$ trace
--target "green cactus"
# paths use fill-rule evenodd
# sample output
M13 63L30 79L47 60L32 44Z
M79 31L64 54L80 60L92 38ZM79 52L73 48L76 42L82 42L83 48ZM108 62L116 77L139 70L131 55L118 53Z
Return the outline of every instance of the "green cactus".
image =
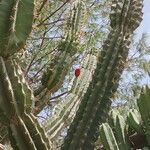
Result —
M70 124L74 116L75 116L64 142L62 149L66 150L89 149L94 149L94 144L99 134L99 124L101 124L101 137L105 147L109 149L128 149L128 148L124 131L125 129L125 122L121 116L117 115L113 125L114 127L112 131L108 124L102 124L102 123L106 121L111 103L111 97L117 89L119 80L127 57L132 34L140 23L142 14L141 10L143 6L142 0L136 0L132 1L128 0L114 0L111 8L112 12L110 15L111 24L110 22L111 29L108 38L105 42L97 63L95 71L90 86L85 77L89 76L88 81L90 81L91 73L85 69L86 76L82 75L77 81L71 92L67 97L68 101L64 102L63 106L58 105L59 110L57 115L50 120L52 122L45 124L46 131L42 128L33 114L33 107L39 105L43 108L44 107L43 103L34 104L34 99L32 91L29 87L23 76L19 65L11 56L21 50L24 46L32 28L32 24L34 13L34 0L1 0L0 5L0 121L6 128L10 142L14 150L44 150L53 149L48 138L46 132L48 133L51 140L55 138L63 127L65 123ZM74 7L70 24L65 40L60 43L58 50L61 54L56 59L58 63L54 67L50 66L50 70L46 71L46 79L43 74L42 86L34 94L36 97L45 88L51 92L53 92L60 88L62 81L68 72L68 68L72 65L72 58L78 49L78 38L80 17L82 8L82 2L79 0ZM141 96L138 103L142 119L144 123L146 130L145 134L149 143L150 139L149 113L148 106L149 102L147 96ZM135 130L139 129L138 122L134 120L136 125ZM79 106L76 116L73 110L77 110ZM90 55L89 57L95 59L95 57ZM88 69L94 67L90 64L91 65ZM147 111L143 110L146 108ZM131 119L136 119L135 117Z
M5 65L5 64L2 57L0 57L0 96L1 94L0 101L0 107L3 112L3 113L6 117L7 118L11 120L11 119L15 114L15 110L14 105L16 105L14 96L12 87L9 85L11 84L9 79Z
M118 115L115 111L113 112L112 110L110 117L111 117L111 121L109 121L109 124L110 126L112 129L114 137L113 141L118 141L116 142L118 145L119 149L123 150L124 149L129 149L129 147L136 149L140 149L146 147L150 147L150 136L149 113L149 107L150 89L147 85L145 89L144 88L140 96L137 100L139 111L135 109L131 109L128 114L126 120L124 120L122 116ZM109 139L103 138L104 131L100 130L100 138L105 149L110 149L112 143L109 143L108 140ZM110 137L112 137L112 133L106 132L105 131L105 136ZM129 129L132 129L132 132L130 133ZM104 123L103 127L105 125ZM114 114L116 115L111 115Z
M2 0L0 6L0 45L1 49L0 52L0 56L6 57L10 56L18 51L24 47L26 40L28 37L30 32L31 32L33 16L34 4L34 0L20 0L22 1L16 0ZM28 21L25 20L28 19Z
M142 1L136 1L136 3L132 1L126 0L124 1L113 1L112 10L112 14L110 15L111 21L111 30L108 36L108 38L104 44L103 49L101 53L100 59L97 65L97 67L93 76L93 79L89 86L89 87L81 103L74 120L69 129L63 145L61 150L72 150L81 149L87 147L90 149L94 149L94 143L98 136L98 127L101 123L106 121L107 116L111 103L111 97L117 89L119 80L124 67L125 62L127 57L132 34L134 30L138 27L141 20L142 14L141 10L143 6Z
M0 92L1 98L1 104L0 108L1 112L1 119L6 119L1 121L1 123L3 123L8 127L8 131L10 138L12 146L15 149L17 147L20 149L46 149L44 150L50 149L49 141L44 139L46 139L47 138L45 134L43 139L43 134L42 136L40 132L38 127L36 126L37 122L35 122L31 114L28 113L32 111L27 111L27 114L26 111L25 107L26 105L25 94L23 86L20 81L15 69L16 69L11 59L6 61L4 61L2 57L1 59L0 66L0 78L1 86L3 87ZM3 122L6 121L5 123Z
M101 125L100 128L100 134L101 140L105 149L110 150L119 150L119 148L116 140L112 130L108 123L105 123Z
M91 72L95 71L94 70L94 66L95 66L97 61L95 56L91 54L88 54L85 58L81 65L82 67L81 71L81 75L80 75L75 83L75 85L73 85L72 89L68 95L66 97L64 103L63 101L59 103L55 106L56 112L54 112L54 115L44 123L44 126L49 136L50 140L54 142L59 133L64 126L65 124L70 125L70 123L75 114L76 110L80 104L81 100L81 99L86 91L87 88L92 75Z
M8 137L12 146L14 150L20 149L25 150L29 149L32 150L44 150L51 149L49 141L44 133L44 135L40 133L40 128L37 122L33 118L32 109L33 105L33 95L23 76L23 75L19 66L10 56L11 56L23 48L25 44L31 30L32 26L32 22L34 14L34 0L2 0L0 4L0 63L0 123L4 125L8 132ZM28 19L28 21L25 20Z
M82 3L78 0L76 5L74 5L73 9L70 16L71 16L68 20L70 21L67 26L67 31L65 39L61 41L58 45L58 50L59 54L51 61L50 65L46 68L45 72L44 72L41 80L42 84L34 93L35 96L40 96L42 100L38 101L35 103L35 107L38 109L35 110L35 114L39 113L44 107L46 102L43 97L48 93L53 93L57 91L62 86L64 79L76 58L74 55L78 52L79 54L80 50L78 39L79 31L79 26L81 26L81 21L78 19L81 17L82 7Z
M124 150L129 150L129 147L127 139L125 134L126 132L126 122L124 118L125 117L120 116L122 115L117 115L116 118L115 133L115 134L119 148L119 149Z
M113 132L117 142L119 149L123 150L127 150L129 149L129 145L127 135L128 130L127 127L128 127L127 124L126 118L125 118L118 113L120 112L116 110L112 110L109 117L109 124L112 129Z
M137 102L141 116L141 117L143 121L143 123L145 127L145 131L146 137L149 145L150 147L150 108L149 110L150 102L150 89L147 85L146 87L141 94L139 100L138 98Z
M108 120L109 124L110 124L112 129L115 127L116 123L116 116L119 115L119 111L115 109L116 110L111 110L109 114L110 114Z
M127 120L130 128L131 127L133 129L135 129L133 130L139 133L143 133L142 124L142 122L140 114L136 109L131 109L127 117Z

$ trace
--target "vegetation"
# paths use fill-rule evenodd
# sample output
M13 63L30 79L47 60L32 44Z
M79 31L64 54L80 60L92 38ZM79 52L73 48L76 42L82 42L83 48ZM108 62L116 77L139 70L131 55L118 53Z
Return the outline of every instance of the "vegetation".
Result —
M56 149L69 150L88 149L90 150L98 148L111 149L125 149L150 147L149 130L149 97L150 90L146 85L146 91L138 92L141 90L139 83L132 84L133 96L135 100L140 95L137 101L137 106L135 101L134 105L128 102L127 109L123 109L124 102L121 100L121 111L116 113L112 106L112 100L117 100L122 99L120 81L124 70L128 71L136 66L142 72L136 76L136 81L141 78L140 74L149 73L149 67L148 62L145 56L149 55L149 48L146 44L144 35L136 45L135 52L131 56L129 50L131 45L134 45L133 38L133 33L140 24L142 17L143 0L114 0L110 1L76 0L56 1L40 0L36 1L32 0L1 0L0 5L0 144L0 148L4 149L8 146L15 150L43 150ZM132 106L134 107L127 116L124 112ZM82 73L77 77L74 72L76 68ZM140 138L144 139L142 143L137 142ZM118 97L115 96L117 91ZM121 117L123 115L128 117ZM108 20L109 16L110 22Z
M147 86L141 93L141 95L137 101L138 106L139 110L135 109L131 109L126 118L125 120L119 113L120 112L116 112L114 109L111 113L108 123L103 123L100 128L100 136L103 144L106 149L129 149L133 148L136 149L140 149L144 147L145 149L149 147L149 102L150 90Z

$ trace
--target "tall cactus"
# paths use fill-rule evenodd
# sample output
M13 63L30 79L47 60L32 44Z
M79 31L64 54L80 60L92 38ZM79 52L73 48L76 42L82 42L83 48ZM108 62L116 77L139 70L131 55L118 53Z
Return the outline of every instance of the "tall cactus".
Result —
M132 34L134 30L138 27L142 18L142 12L141 12L143 5L143 0L114 0L111 8L112 12L110 16L111 21L110 26L111 24L111 30L108 36L108 38L103 45L103 49L99 58L99 61L91 82L78 110L75 118L69 129L63 145L62 150L90 149L94 149L94 143L97 138L98 134L98 129L99 125L106 120L107 116L111 103L111 97L117 89L119 80L124 67L125 62L127 57Z
M34 0L2 0L0 3L0 62L0 123L4 125L7 129L9 139L14 150L28 150L26 149L35 150L46 150L51 149L49 142L45 134L41 134L44 132L37 122L32 113L33 102L33 94L31 90L25 80L21 71L18 64L13 60L11 56L17 52L22 49L25 44L30 32L32 28L32 22L34 14ZM28 21L25 20L28 19Z
M51 118L47 120L46 121L44 124L45 129L49 136L49 138L51 141L51 142L55 143L58 136L60 132L64 127L65 125L69 125L73 118L77 109L80 104L81 100L83 96L86 91L90 81L91 81L92 72L94 72L97 60L96 61L96 56L95 56L91 54L87 54L87 55L81 65L82 69L81 70L81 75L80 75L75 83L75 85L73 85L72 89L69 93L65 98L65 100L60 102L55 106L56 110Z
M41 81L42 85L36 90L35 89L34 95L40 97L41 97L42 100L37 101L35 105L37 106L35 106L37 109L35 111L36 114L40 112L45 106L46 102L43 97L48 93L53 93L57 91L62 85L65 78L65 77L73 64L76 58L74 54L79 53L79 32L80 34L79 27L81 26L81 22L79 19L84 14L81 14L83 7L82 1L78 0L73 3L73 8L71 12L70 17L68 20L67 27L67 31L65 39L61 41L58 45L58 52L55 56L55 57L45 71L42 77Z
M35 150L38 149L46 149L44 150L50 149L50 146L48 140L46 140L46 135L45 133L45 138L43 138L40 132L41 129L36 125L39 125L35 121L32 116L32 107L28 104L28 100L25 98L29 99L29 97L27 97L26 98L24 89L22 83L17 75L16 71L15 70L15 66L13 62L9 60L5 61L1 57L0 66L0 79L1 85L0 96L1 94L0 100L1 104L0 108L1 112L1 123L5 125L8 128L9 138L14 149L15 149L16 146L18 149L27 149L27 148ZM30 99L32 101L31 96Z

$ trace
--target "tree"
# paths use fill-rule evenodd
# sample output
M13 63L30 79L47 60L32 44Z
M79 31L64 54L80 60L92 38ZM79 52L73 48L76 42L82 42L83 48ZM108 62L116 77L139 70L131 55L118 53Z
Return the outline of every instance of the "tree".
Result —
M94 143L98 136L98 129L100 124L106 121L111 104L111 98L116 91L119 83L119 80L125 64L133 32L139 25L141 20L142 14L141 10L143 5L141 1L127 1L123 2L113 1L110 16L110 32L104 43L101 51L98 50L102 43L101 39L105 37L106 31L104 27L105 22L100 26L96 26L104 21L109 11L104 9L110 5L107 1L98 2L94 1L68 1L63 2L42 0L37 2L35 6L33 0L10 1L2 0L0 7L0 48L1 64L0 71L0 103L1 101L0 110L0 122L11 144L14 149L56 149L51 142L64 126L70 125L67 135L61 149L94 149ZM59 92L58 97L68 93L64 102L60 102L60 111L49 121L44 124L45 129L49 135L49 139L46 134L34 116L38 114L44 109L56 103L51 101L55 98L50 96L60 89L65 90L62 87L63 81L68 77L74 63L79 61L82 57L86 58L82 62L84 72L79 79L75 78L70 90L63 93ZM33 25L32 33L29 38L29 35ZM102 14L102 18L97 17ZM87 75L88 79L83 77ZM78 113L73 113L69 113L74 111ZM28 21L24 20L28 17Z

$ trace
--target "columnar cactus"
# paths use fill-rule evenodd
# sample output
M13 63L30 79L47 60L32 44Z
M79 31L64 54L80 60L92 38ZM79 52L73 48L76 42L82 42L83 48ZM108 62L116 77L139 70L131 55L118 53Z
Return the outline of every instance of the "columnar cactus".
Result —
M2 0L0 4L0 63L0 123L4 125L8 132L8 136L12 146L14 150L25 150L29 149L34 150L46 150L51 149L49 142L45 134L41 134L44 132L37 122L32 113L33 102L34 102L33 98L33 94L31 90L27 84L20 69L18 64L13 60L11 56L17 52L22 49L31 30L34 10L34 0Z
M106 121L106 120L111 103L111 98L114 93L117 89L119 80L124 67L125 62L127 57L130 43L133 32L139 25L142 18L142 12L141 12L143 5L143 0L114 0L111 8L112 10L112 14L110 14L111 24L111 30L108 36L108 38L103 45L103 49L99 58L99 63L98 61L97 67L93 76L93 79L89 86L89 87L81 103L74 120L69 129L63 145L61 150L91 149L94 149L94 142L96 141L98 134L98 130L99 124Z
M93 73L96 66L97 59L96 56L95 56L91 54L87 54L87 55L81 65L81 74L76 81L74 79L75 84L72 88L68 95L66 96L64 101L62 101L55 106L56 111L55 111L53 116L44 123L44 125L45 129L48 134L49 138L50 138L51 142L55 143L58 136L60 132L64 127L65 125L69 125L73 118L77 109L80 104L81 100L83 96L86 91L90 81Z
M1 112L1 123L5 125L8 128L9 138L14 149L15 149L16 146L18 149L28 149L26 148L35 149L46 149L44 150L50 149L50 146L45 133L45 138L44 139L39 131L43 128L39 128L37 123L33 118L31 112L32 114L32 108L30 104L31 104L33 100L28 95L28 93L26 97L23 84L16 72L14 63L10 60L5 60L5 62L1 56L0 65L0 76L1 88L0 93L1 97L0 100L1 104L0 108ZM31 103L28 103L30 99ZM26 88L27 90L27 85Z
M62 85L65 78L65 77L73 64L76 58L74 55L77 53L79 53L79 41L78 37L79 33L80 33L79 28L81 25L81 21L78 19L84 14L81 14L83 8L81 3L80 0L77 0L73 6L73 7L70 18L68 20L67 27L67 31L65 39L58 44L58 51L56 55L55 56L54 60L52 60L50 64L45 71L42 77L41 81L42 85L36 90L35 89L34 95L40 97L41 97L42 100L37 101L35 105L37 108L35 112L36 113L40 112L44 107L46 103L46 101L42 99L47 93L53 93L57 91Z

